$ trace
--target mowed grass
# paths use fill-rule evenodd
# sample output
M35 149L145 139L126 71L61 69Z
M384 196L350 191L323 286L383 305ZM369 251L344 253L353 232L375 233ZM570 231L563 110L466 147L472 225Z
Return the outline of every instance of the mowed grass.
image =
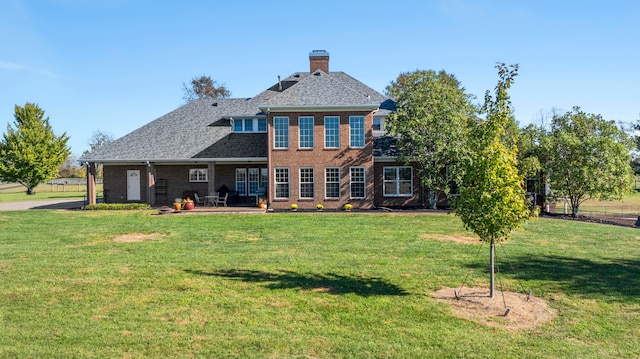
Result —
M59 186L43 184L40 185L35 188L35 194L31 195L26 195L26 187L16 183L0 184L0 203L5 202L31 201L44 200L69 199L84 199L86 196L86 185L81 185L72 184L65 186ZM97 184L97 191L98 193L102 192L102 184Z
M589 215L617 215L633 217L634 216L640 216L640 192L634 192L624 196L622 200L618 201L610 201L588 200L583 203L580 207L580 214ZM560 212L563 210L563 203L561 202L557 204L557 211ZM571 208L569 203L568 210L570 213Z
M447 305L431 298L429 293L444 287L459 287L467 277L467 286L487 285L488 246L464 244L434 239L449 235L470 235L453 215L328 213L286 213L247 215L154 215L153 211L26 211L0 213L0 358L46 357L141 358L145 357L214 358L546 358L565 357L594 358L640 358L640 232L634 229L549 219L531 220L511 241L497 248L501 285L512 291L531 290L560 313L555 320L535 329L516 331L488 327L455 317ZM117 237L133 233L149 235Z

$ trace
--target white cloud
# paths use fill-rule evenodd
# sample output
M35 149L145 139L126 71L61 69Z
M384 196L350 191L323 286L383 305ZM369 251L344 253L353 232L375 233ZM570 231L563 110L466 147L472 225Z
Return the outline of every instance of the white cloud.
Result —
M17 71L23 71L35 73L43 75L54 78L59 78L60 76L53 72L46 69L37 68L21 64L18 64L1 60L0 61L0 70Z

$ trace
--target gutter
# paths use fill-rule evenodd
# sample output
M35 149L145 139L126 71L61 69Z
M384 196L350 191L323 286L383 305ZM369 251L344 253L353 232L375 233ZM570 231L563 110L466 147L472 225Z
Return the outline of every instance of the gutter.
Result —
M213 162L220 163L245 162L266 162L268 157L245 157L243 158L198 158L176 159L118 159L114 160L108 159L85 159L77 161L83 163L89 162L92 163L115 164L146 164L147 162L151 162L155 164L175 164L186 163L184 164L203 163Z
M311 105L303 106L259 106L259 108L263 113L268 114L272 112L320 112L343 111L371 111L375 110L379 108L380 104L366 104L364 105L347 105L325 106L309 106Z

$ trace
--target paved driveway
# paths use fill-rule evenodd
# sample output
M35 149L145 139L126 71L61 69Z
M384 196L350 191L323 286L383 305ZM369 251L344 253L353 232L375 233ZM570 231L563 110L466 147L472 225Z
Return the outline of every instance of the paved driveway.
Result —
M14 202L4 203L0 203L0 211L22 210L39 209L80 209L84 205L84 201L75 199L73 200L48 200L28 201Z

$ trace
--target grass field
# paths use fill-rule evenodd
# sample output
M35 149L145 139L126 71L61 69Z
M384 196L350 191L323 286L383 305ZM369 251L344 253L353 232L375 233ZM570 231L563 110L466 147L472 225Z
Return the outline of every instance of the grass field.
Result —
M634 229L547 219L533 220L498 250L502 284L511 291L531 290L559 312L558 318L533 330L511 331L486 326L454 317L447 305L430 298L430 293L443 287L459 287L467 275L470 287L487 285L487 248L476 244L462 244L434 239L446 235L469 235L455 216L339 213L292 213L245 215L153 215L153 211L21 211L0 213L0 329L0 358L47 357L141 358L145 357L340 358L559 358L640 358L640 232Z
M26 195L26 187L19 184L12 183L10 184L0 184L0 202L6 202L29 201L38 200L61 199L84 199L86 195L86 185L81 185L79 186L75 184L66 186L58 185L52 185L42 184L35 188L35 195ZM102 190L102 184L97 184L97 192L100 194Z

